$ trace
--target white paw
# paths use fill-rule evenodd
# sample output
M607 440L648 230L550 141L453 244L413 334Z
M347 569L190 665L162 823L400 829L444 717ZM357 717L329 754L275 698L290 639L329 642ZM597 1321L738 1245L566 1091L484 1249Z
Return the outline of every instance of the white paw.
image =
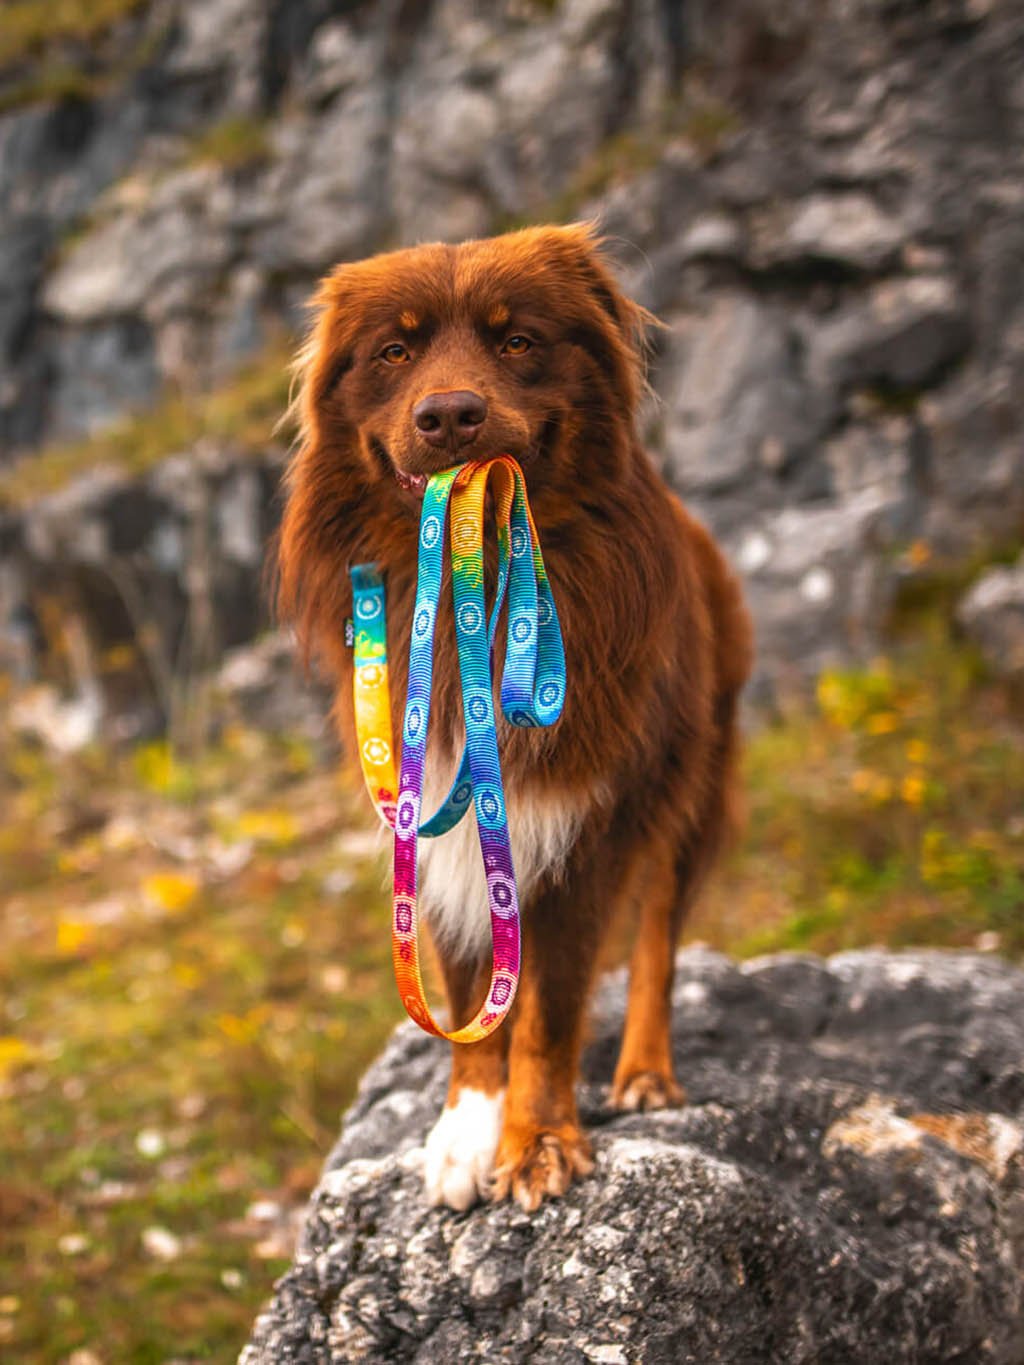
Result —
M504 1090L491 1095L465 1086L459 1091L455 1105L446 1107L428 1137L425 1148L424 1176L427 1198L431 1205L444 1205L462 1211L488 1194L501 1127L504 1097Z

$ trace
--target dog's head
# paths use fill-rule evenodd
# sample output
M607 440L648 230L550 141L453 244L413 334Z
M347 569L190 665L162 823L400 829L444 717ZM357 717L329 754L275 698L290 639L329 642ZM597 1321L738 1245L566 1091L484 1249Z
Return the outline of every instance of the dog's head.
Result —
M339 267L322 283L314 299L315 323L297 361L299 440L290 468L276 563L279 610L294 622L307 650L317 643L332 656L341 637L346 569L351 563L381 559L393 574L415 557L417 514L428 475L462 461L510 454L522 463L540 526L602 506L602 490L622 477L638 455L633 422L642 381L641 334L650 316L622 295L588 226L533 228L463 245L422 245Z
M332 448L342 457L357 456L366 481L385 483L401 503L422 495L428 475L464 460L510 454L521 462L532 485L583 479L598 466L609 469L621 463L630 441L640 381L639 342L646 314L621 294L588 226L534 228L456 246L429 244L338 267L322 284L315 298L316 324L300 359L302 424L307 445Z

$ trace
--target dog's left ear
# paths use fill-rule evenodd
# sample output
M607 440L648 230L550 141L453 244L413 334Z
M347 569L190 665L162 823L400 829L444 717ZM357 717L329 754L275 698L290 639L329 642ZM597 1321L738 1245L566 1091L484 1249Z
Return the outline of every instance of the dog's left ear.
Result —
M599 235L597 224L593 222L579 222L554 229L563 252L571 261L573 272L612 324L623 349L617 360L624 362L629 374L630 397L635 401L645 383L648 348L647 335L650 328L663 326L653 314L626 296L609 266L605 252L605 239Z

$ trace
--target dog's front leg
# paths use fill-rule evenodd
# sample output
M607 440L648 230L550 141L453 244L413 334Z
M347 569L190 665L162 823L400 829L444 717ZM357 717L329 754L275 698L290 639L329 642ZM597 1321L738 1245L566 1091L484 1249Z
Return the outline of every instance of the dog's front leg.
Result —
M579 1127L575 1091L585 1011L601 942L617 884L609 858L575 856L564 878L544 888L524 918L524 960L519 994L511 1021L508 1091L495 1172L494 1197L499 1199L512 1195L527 1212L536 1209L544 1197L564 1194L575 1176L588 1174L593 1168L589 1141Z
M478 1043L452 1045L452 1068L446 1104L426 1143L424 1173L428 1202L463 1210L489 1194L504 1106L508 1043L507 1024ZM490 964L456 960L441 952L449 1009L450 1026L460 1025L472 1018L485 997L490 979Z

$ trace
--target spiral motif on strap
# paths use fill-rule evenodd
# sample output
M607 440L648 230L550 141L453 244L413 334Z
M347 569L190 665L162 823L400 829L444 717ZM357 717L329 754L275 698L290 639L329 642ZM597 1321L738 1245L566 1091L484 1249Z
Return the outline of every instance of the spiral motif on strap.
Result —
M381 615L384 609L384 602L383 595L372 594L360 598L356 605L355 613L359 620L364 622L373 620Z
M424 710L420 702L410 702L407 707L405 722L405 734L407 742L414 743L419 741L423 733L424 725Z
M458 611L457 619L460 632L465 635L473 635L479 631L483 622L483 613L475 603L466 603Z
M436 515L430 515L423 519L420 532L420 542L424 549L430 550L436 546L443 532L443 525L441 519Z

